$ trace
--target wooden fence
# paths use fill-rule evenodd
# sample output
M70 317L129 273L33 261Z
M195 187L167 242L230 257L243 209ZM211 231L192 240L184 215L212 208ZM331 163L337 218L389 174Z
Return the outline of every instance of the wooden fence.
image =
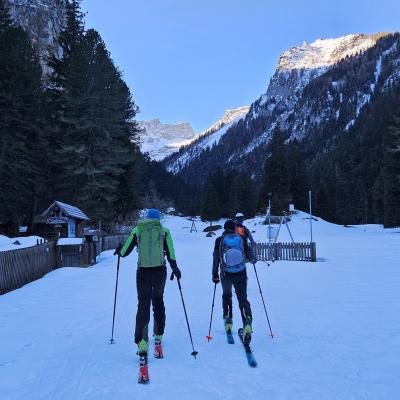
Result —
M315 242L311 243L257 243L256 245L257 259L261 261L286 260L287 261L307 261L316 262L316 243Z
M59 267L85 267L96 263L96 257L103 251L115 249L119 243L124 243L129 235L119 235L99 237L98 241L76 245L56 246L56 242L48 242L31 247L3 252L0 252L0 295L21 287L26 284L40 278L47 273Z
M99 243L98 241L99 252L116 249L119 243L124 244L124 243L127 239L129 236L129 234L119 234L121 235L106 236L99 238Z
M27 283L40 278L55 268L57 264L55 246L55 242L48 242L46 243L37 245L37 246L10 251L0 252L0 295L20 287Z

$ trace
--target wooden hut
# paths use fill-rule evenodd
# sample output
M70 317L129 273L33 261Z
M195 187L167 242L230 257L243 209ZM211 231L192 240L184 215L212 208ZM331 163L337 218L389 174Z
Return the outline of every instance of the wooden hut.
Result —
M89 219L87 215L77 207L58 201L54 201L43 213L35 218L35 225L34 229L35 233L41 236L49 238L56 238L60 237L64 238L69 237L67 238L83 237L83 229L85 224Z

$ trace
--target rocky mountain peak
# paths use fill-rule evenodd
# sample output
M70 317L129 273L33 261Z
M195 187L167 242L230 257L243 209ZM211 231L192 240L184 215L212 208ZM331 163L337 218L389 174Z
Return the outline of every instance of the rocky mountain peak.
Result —
M352 34L336 38L324 39L319 39L309 44L305 42L300 46L294 47L282 53L279 60L276 72L289 71L296 69L308 69L325 68L337 63L344 58L353 56L370 48L376 44L377 40L385 34L377 35L368 35L359 33L357 34Z
M149 153L150 157L156 160L161 160L179 149L183 145L188 143L195 135L193 128L189 123L183 122L176 124L164 124L158 119L153 119L148 121L138 121L138 125L142 132L141 137L141 148L143 152Z

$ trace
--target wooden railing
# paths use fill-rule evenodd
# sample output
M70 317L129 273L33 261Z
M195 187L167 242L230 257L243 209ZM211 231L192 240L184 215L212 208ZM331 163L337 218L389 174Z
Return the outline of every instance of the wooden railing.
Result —
M316 252L316 243L315 242L311 243L257 243L256 246L257 260L264 261L282 260L291 261L308 261L315 262L317 261Z

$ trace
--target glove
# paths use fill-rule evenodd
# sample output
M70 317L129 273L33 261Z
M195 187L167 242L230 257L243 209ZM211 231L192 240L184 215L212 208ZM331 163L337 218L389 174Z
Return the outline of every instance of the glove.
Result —
M213 283L217 284L221 281L220 280L218 275L214 276L212 278Z
M119 243L113 254L116 255L120 255L120 251L121 251L123 246L121 245L123 244Z
M172 274L179 280L180 280L182 275L180 270L177 266L173 266L172 269Z

